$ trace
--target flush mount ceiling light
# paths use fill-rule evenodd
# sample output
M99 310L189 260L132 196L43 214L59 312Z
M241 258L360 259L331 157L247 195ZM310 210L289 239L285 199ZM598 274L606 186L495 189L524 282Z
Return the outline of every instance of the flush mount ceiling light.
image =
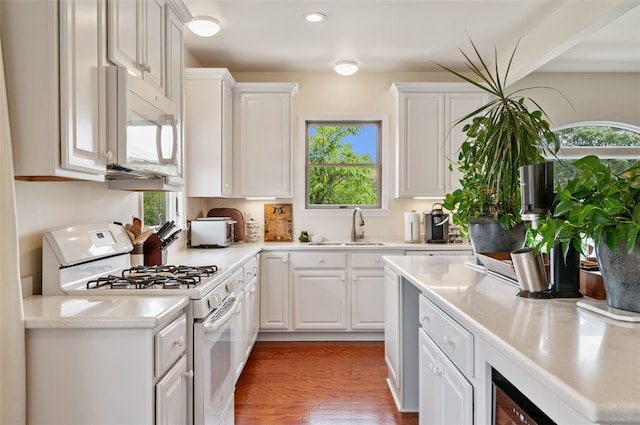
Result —
M304 15L306 21L315 23L323 21L328 17L325 14L317 12L312 12Z
M218 21L214 18L206 16L195 16L188 24L188 28L195 34L202 37L209 37L214 35L220 31L220 25Z
M357 62L353 61L340 61L335 64L334 70L339 74L345 76L349 76L354 74L359 70Z

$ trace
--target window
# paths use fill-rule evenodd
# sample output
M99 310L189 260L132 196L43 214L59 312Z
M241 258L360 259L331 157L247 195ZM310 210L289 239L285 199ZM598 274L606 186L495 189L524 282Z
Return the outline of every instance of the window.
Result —
M610 123L582 123L558 129L554 131L559 137L561 146L556 164L554 168L554 187L562 186L575 174L571 162L586 155L596 155L606 161L614 171L622 171L632 164L640 159L640 129L632 126Z
M182 192L154 192L148 191L142 193L142 211L143 223L145 227L150 227L159 226L170 220L174 220L180 226L182 214L183 203L181 200L183 196Z
M382 205L381 145L382 120L305 120L305 209L333 209L359 207L373 209L380 209Z

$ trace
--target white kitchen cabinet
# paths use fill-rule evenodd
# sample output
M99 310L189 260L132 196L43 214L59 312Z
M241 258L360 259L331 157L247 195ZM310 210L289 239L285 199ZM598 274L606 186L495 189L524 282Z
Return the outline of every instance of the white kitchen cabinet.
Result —
M106 137L105 116L106 14L104 2L99 0L77 1L27 1L3 2L1 24L7 94L12 132L15 174L17 179L32 180L51 180L72 179L104 181L106 170Z
M189 375L187 372L187 364L186 355L183 355L180 360L176 363L156 385L156 425L170 425L186 423L188 413L187 396L187 387L190 382Z
M347 303L347 253L340 252L315 251L317 252L297 252L291 254L294 330L347 330L348 326Z
M385 347L385 361L388 371L387 383L399 411L404 412L417 412L419 407L418 392L418 375L416 371L418 364L418 340L417 333L419 324L418 319L418 303L419 291L387 266L384 270L385 274L385 331L384 335Z
M424 331L420 329L419 333L420 343L419 366L419 425L446 424L473 425L473 387L440 350Z
M285 252L267 252L262 252L260 260L261 281L260 292L260 328L264 330L291 330L290 297L289 280L289 253Z
M446 193L459 187L460 173L449 171L449 164L457 159L458 151L466 137L462 131L462 125L452 127L453 122L478 108L488 101L488 96L470 85L459 83L393 83L391 91L397 100L396 107L396 197L425 197L442 199Z
M187 371L186 350L187 330L186 315L172 316L155 327L132 327L118 328L115 321L108 327L93 327L86 320L81 328L76 323L54 323L40 328L41 321L35 321L36 327L26 326L26 362L29 373L27 377L27 415L31 424L86 424L100 422L126 425L153 424L182 424L187 422L187 387L192 384L192 372ZM76 304L89 311L94 303L117 303L121 300L77 300ZM42 304L60 308L55 298L43 299ZM42 314L41 310L50 311L40 305L40 310L30 307L31 314ZM130 320L135 323L135 317Z
M243 336L245 355L245 362L249 355L257 338L260 326L260 296L258 280L259 274L259 259L260 255L259 255L246 262L243 268L245 275L244 302L244 336Z
M114 63L126 67L133 74L146 80L162 93L166 95L165 38L165 0L108 0L108 14L109 32L108 43L108 59Z
M269 197L292 198L292 131L291 127L292 101L297 91L297 83L237 83L234 89L233 114L234 129L233 134L234 144L233 163L234 194L238 197Z
M354 252L350 254L351 258L351 330L375 330L380 331L384 330L385 287L384 264L382 257L386 255L402 255L402 251L390 252Z
M474 374L474 342L473 335L447 314L430 301L423 295L419 295L419 319L420 329L419 343L420 347L419 362L419 409L421 425L454 423L464 425L473 425L473 387L469 380Z
M233 145L232 134L233 123L232 114L233 96L232 89L236 83L227 69L189 68L185 70L186 112L186 139L185 144L187 163L187 197L229 197L233 195Z

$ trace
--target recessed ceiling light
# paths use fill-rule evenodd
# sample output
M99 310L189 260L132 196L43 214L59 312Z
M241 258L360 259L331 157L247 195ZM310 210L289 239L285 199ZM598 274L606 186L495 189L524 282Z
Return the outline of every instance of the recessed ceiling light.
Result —
M220 31L220 25L218 21L214 18L206 16L195 16L188 24L188 28L195 34L202 37L209 37L214 35Z
M312 22L314 23L324 21L327 17L325 14L317 12L313 12L305 14L305 18L308 22Z
M335 64L334 70L339 74L345 76L349 76L355 74L358 70L358 63L354 61L340 61Z

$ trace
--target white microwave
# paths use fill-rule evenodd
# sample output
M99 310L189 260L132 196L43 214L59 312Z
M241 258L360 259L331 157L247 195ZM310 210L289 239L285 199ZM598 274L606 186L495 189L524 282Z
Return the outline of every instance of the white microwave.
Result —
M178 178L181 174L181 136L177 114L179 107L147 82L140 78L130 74L125 67L107 66L107 124L108 168L112 178L130 174L141 177L165 176Z

